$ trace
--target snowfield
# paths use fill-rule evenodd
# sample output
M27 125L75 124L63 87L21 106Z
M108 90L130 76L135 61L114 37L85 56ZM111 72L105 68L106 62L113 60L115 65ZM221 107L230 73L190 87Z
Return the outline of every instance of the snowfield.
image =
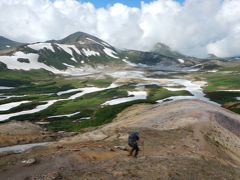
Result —
M172 85L181 85L186 87L184 88L165 88L168 89L170 91L178 91L185 90L191 93L194 96L177 96L171 97L161 100L157 101L160 102L161 102L165 100L171 100L188 99L199 99L219 106L221 105L217 103L212 101L208 98L206 98L204 92L203 94L202 86L206 85L206 82L203 81L193 82L189 80L183 79L165 79L174 84L170 84Z
M135 91L131 92L128 92L128 95L133 97L128 97L116 99L111 100L106 102L102 104L102 106L109 105L114 105L126 102L137 100L142 99L146 99L147 97L147 92L145 91Z
M18 106L22 104L32 102L30 101L21 101L19 102L14 102L0 105L0 111L6 111Z
M11 56L0 56L0 62L5 63L8 69L22 70L26 70L26 71L34 69L41 69L41 68L57 74L61 73L62 72L52 67L50 67L44 64L45 63L38 62L39 55L37 54L32 53L26 54L22 52L18 51ZM27 59L31 62L28 63L24 63L17 61L18 58L22 58Z

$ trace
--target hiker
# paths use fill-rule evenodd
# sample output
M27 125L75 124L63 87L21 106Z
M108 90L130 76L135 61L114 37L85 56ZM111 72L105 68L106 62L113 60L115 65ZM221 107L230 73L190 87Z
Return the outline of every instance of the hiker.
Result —
M137 158L138 153L139 149L137 142L138 140L139 142L139 135L138 137L139 131L137 130L134 132L130 132L129 134L128 141L128 145L133 148L131 150L129 156L132 156L133 152L135 151L134 157Z

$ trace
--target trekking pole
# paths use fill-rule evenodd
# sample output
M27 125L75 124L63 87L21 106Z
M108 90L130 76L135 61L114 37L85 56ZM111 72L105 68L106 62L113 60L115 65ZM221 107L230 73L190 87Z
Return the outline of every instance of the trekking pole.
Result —
M142 142L143 150L143 157L144 155L144 141Z

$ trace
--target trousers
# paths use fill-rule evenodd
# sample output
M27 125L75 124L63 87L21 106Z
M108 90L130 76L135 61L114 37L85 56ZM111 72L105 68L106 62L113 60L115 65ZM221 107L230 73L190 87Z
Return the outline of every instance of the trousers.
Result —
M139 150L138 144L136 143L135 142L133 146L131 146L132 148L130 152L130 155L132 155L135 150L134 158L135 157L137 157Z

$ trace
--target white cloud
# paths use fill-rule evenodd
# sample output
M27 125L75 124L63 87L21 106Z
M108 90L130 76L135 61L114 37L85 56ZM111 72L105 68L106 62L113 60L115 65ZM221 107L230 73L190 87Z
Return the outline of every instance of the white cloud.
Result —
M182 6L174 0L157 0L151 3L146 3L142 2L141 8L132 8L122 4L117 3L104 9L96 9L92 3L82 3L75 0L0 0L0 35L5 36L11 39L23 42L28 42L43 41L51 39L59 39L77 31L82 31L97 36L114 45L121 48L129 48L143 50L149 50L157 42L165 43L174 49L189 55L201 56L205 56L210 53L214 53L218 56L233 56L240 55L240 0L186 0Z

